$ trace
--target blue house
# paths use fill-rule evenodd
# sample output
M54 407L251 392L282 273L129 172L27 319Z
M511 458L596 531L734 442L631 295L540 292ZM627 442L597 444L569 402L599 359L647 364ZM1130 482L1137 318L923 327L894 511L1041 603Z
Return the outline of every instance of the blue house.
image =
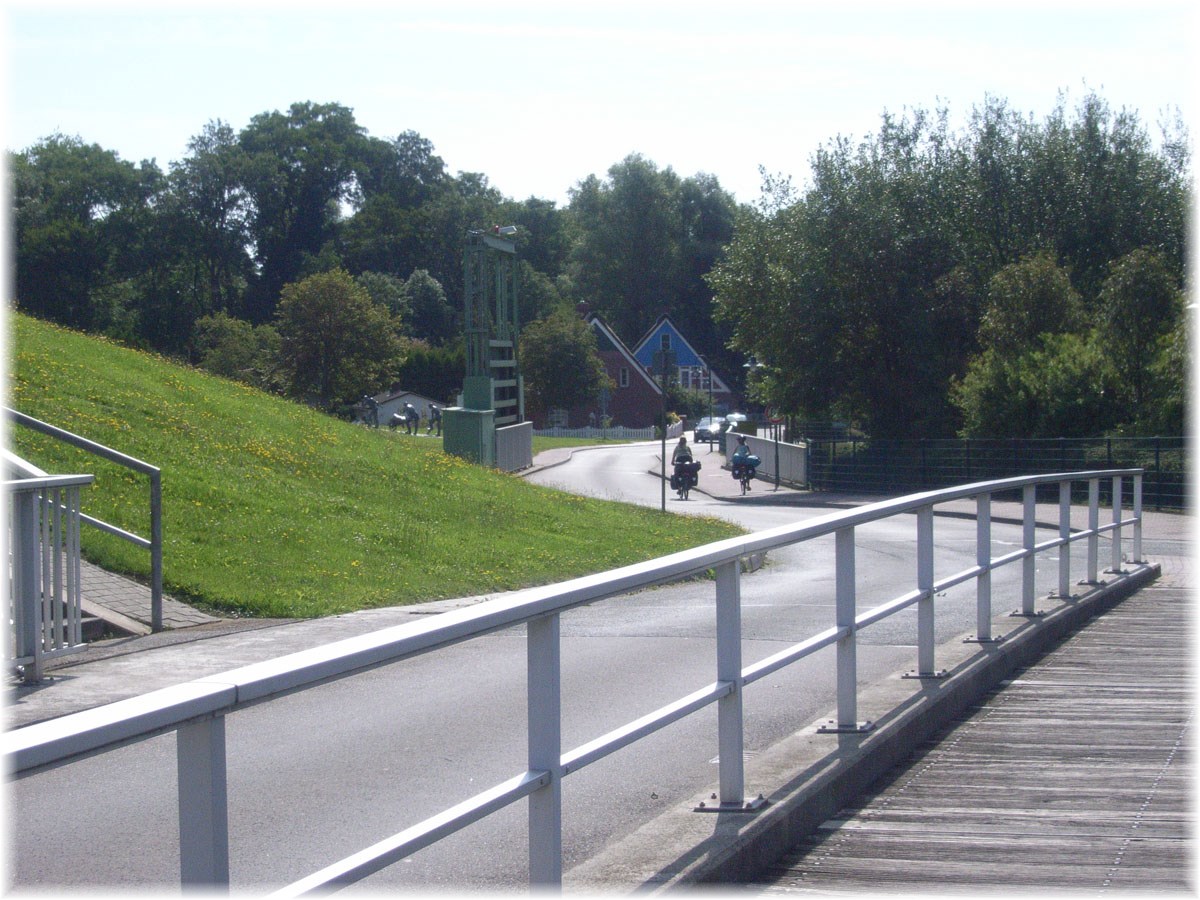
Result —
M638 362L657 377L658 373L655 364L655 354L664 349L674 353L677 383L686 389L707 393L710 389L710 378L714 409L729 411L735 396L717 373L709 369L703 359L690 344L667 315L662 315L632 351Z

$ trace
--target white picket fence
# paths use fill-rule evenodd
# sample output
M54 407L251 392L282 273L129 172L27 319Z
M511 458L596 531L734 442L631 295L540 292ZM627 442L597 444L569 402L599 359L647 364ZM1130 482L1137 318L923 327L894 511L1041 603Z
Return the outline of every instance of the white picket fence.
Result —
M604 428L591 426L582 428L563 428L535 429L534 435L539 437L576 438L623 441L652 440L659 437L656 429L653 425L645 428L631 428L624 426L615 426ZM684 433L684 423L680 421L668 426L667 439L677 438Z

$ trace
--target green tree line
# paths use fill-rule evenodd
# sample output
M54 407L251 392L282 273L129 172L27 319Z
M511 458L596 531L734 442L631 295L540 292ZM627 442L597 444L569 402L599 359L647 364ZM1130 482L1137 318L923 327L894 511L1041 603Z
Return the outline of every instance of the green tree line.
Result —
M951 131L946 110L883 117L880 131L856 146L837 138L818 150L812 160L812 184L798 191L784 178L768 178L760 204L740 210L734 240L708 277L717 298L717 316L734 330L734 346L764 363L753 388L764 402L809 419L845 421L876 437L1049 437L1148 432L1182 433L1187 361L1183 289L1191 186L1186 136L1179 122L1169 124L1157 148L1134 113L1115 113L1093 93L1070 111L1061 97L1055 111L1041 123L1020 115L994 97L975 110L965 130Z
M571 405L604 380L587 357L589 335L573 326L576 306L585 301L631 343L667 312L717 371L738 388L747 356L766 362L747 386L757 400L806 419L842 419L878 436L1022 435L1182 429L1187 351L1181 299L1190 180L1186 135L1176 122L1154 143L1134 113L1112 111L1093 93L1071 111L1063 103L1037 123L989 97L962 132L951 131L946 110L883 116L879 132L856 145L839 136L815 152L804 189L768 175L758 204L740 206L711 174L682 177L635 153L574 185L566 203L504 197L482 173L450 172L429 141L411 130L386 139L369 135L342 104L305 102L255 116L239 132L220 120L209 122L166 170L57 133L10 157L17 309L159 352L331 409L398 382L446 401L461 382L462 246L469 230L516 223L520 267L520 307L533 406ZM552 377L567 367L587 373L582 380Z
M387 140L368 135L345 105L306 102L254 116L240 132L220 120L209 122L165 172L154 161L128 162L111 150L57 133L9 157L13 186L16 306L33 315L199 363L215 371L328 406L346 402L398 379L448 396L448 378L461 375L460 318L463 243L469 230L516 223L521 271L520 311L525 324L573 311L579 300L619 321L631 343L664 311L693 328L696 340L715 360L728 353L729 335L714 327L704 275L732 233L735 203L711 175L681 178L634 154L614 166L604 180L591 175L579 184L566 207L535 197L517 201L503 196L482 173L450 173L430 142L411 130ZM296 331L331 322L321 309L342 311L347 339L336 355L348 372L317 375ZM297 296L296 285L333 272L340 276L307 284ZM638 241L639 255L626 255L631 237ZM328 334L312 338L333 353Z

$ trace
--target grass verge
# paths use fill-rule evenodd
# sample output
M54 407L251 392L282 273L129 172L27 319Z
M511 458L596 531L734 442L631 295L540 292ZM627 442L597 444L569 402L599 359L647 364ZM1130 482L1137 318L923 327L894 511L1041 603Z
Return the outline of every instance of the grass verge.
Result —
M468 596L553 582L634 562L737 534L736 526L714 518L681 517L646 508L563 494L443 454L439 441L350 425L294 403L141 352L13 314L11 407L155 465L163 470L165 589L174 596L230 614L272 617L309 617L458 596ZM96 481L84 494L86 512L138 534L149 534L147 479L25 429L11 426L10 446L49 473L94 473ZM91 560L114 571L145 577L150 566L147 552L85 526L84 553Z

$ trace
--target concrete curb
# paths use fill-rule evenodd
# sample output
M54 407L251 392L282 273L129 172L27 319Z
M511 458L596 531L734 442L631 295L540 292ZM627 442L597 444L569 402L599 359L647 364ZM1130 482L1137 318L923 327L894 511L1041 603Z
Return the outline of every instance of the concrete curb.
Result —
M567 873L565 884L570 891L633 891L644 893L705 884L737 884L745 874L762 870L869 788L872 782L906 758L912 749L950 723L1011 674L1036 661L1091 618L1107 610L1161 575L1160 565L1141 566L1033 618L997 616L993 633L1004 638L993 645L970 644L960 637L938 647L938 665L949 673L942 679L905 679L902 672L873 685L859 688L858 713L875 724L871 731L849 734L820 734L818 728L837 719L833 712L746 763L747 796L762 792L769 802L759 813L695 813L694 803L682 804ZM701 796L710 797L715 786Z

